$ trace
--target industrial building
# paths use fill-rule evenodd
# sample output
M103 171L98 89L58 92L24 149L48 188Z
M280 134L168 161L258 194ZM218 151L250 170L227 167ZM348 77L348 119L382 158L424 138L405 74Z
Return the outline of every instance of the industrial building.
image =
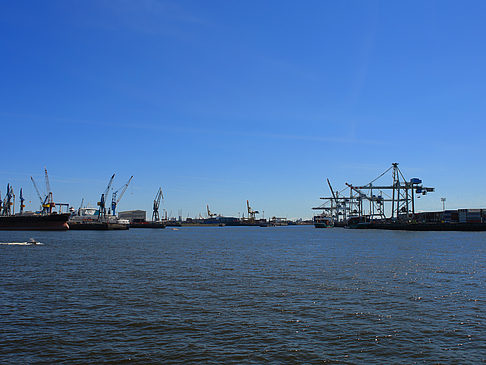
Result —
M126 219L130 221L130 223L135 222L139 222L146 221L146 211L144 210L131 210L129 211L125 211L119 212L119 214L118 215L120 219Z

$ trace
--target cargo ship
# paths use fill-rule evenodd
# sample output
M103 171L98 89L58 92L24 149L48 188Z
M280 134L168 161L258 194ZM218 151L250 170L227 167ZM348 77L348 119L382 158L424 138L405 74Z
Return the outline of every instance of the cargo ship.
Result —
M60 214L54 213L46 215L33 213L34 214L25 214L20 214L5 216L0 216L0 230L41 230L60 231L69 229L69 226L67 222L70 216L69 212Z
M349 228L364 229L406 230L411 231L486 231L486 209L458 209L456 210L450 210L427 212L415 213L412 219L406 221L402 220L395 221L388 219L384 220L355 222L354 224L349 224Z
M71 215L68 222L69 228L71 230L125 230L129 229L129 220L119 219L115 216L109 215L105 215L100 218L99 210L95 208L86 207L84 208L79 208L76 214Z
M322 215L318 215L313 217L313 220L315 228L329 228L334 226L334 222L332 218L327 216Z
M166 227L166 225L161 221L156 222L148 221L131 221L129 224L130 228L143 228L162 229Z
M23 190L21 187L19 196L20 200L20 212L16 214L14 205L15 199L14 188L8 183L6 193L3 199L0 198L0 230L67 230L69 227L67 223L70 213L59 213L52 211L56 205L53 200L48 179L47 170L45 170L46 183L48 194L43 198L38 193L42 208L42 212L24 212L25 205L24 204ZM58 203L57 206L67 205ZM38 192L36 185L34 184L37 192ZM31 178L33 182L35 181Z
M403 223L399 222L363 222L349 228L362 229L371 229L394 230L419 231L486 231L486 223L480 223L466 222L462 223L456 222L407 222Z

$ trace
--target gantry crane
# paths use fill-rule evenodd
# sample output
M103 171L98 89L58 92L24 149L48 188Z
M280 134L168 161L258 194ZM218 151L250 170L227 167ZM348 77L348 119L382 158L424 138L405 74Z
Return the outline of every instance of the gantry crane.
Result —
M116 209L119 202L123 196L125 192L133 177L134 176L131 176L126 184L122 187L116 191L112 193L112 200L111 207L112 213L115 217L116 213ZM118 192L120 192L120 194L117 199L117 196Z
M422 180L417 178L413 178L407 181L398 167L398 163L393 163L392 166L368 184L361 186L355 186L345 183L350 189L358 193L361 199L360 212L360 216L364 216L363 200L368 200L370 204L368 215L372 220L375 215L385 219L384 202L391 202L391 220L407 220L415 215L415 194L425 195L430 192L434 192L435 188L422 186ZM374 185L372 184L391 170L393 181L392 185ZM384 198L382 190L391 190L391 197ZM380 191L378 195L372 194L375 189Z
M211 212L209 208L209 205L207 205L207 214L209 218L212 218L217 216L217 214Z
M153 222L157 222L160 221L159 212L159 208L161 199L163 199L163 193L161 188L160 186L156 194L155 198L153 202L153 209L152 220Z
M249 204L249 202L247 199L247 206L248 218L251 220L255 220L256 214L259 214L259 211L256 211L251 208Z
M105 190L102 194L100 198L100 200L97 204L99 207L99 214L98 219L100 220L106 216L106 206L105 208L106 201L106 197L108 194L114 179L115 175L116 174L113 174L110 179L108 184Z

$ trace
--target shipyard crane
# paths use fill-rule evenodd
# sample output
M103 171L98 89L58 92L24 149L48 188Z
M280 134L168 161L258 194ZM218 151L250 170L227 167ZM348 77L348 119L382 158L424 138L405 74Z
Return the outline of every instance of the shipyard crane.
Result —
M209 205L207 205L207 214L209 218L212 218L217 216L217 214L211 212L209 208Z
M49 214L50 214L55 206L55 204L53 200L53 196L50 185L47 169L45 167L45 178L46 190L47 194L43 205L44 208L44 204L46 209Z
M47 213L47 207L45 204L46 199L47 201L48 196L42 197L41 193L40 193L36 183L32 176L31 175L31 180L32 182L38 197L39 198L42 210L42 213Z
M161 188L160 186L156 194L155 198L153 202L153 209L152 220L153 222L157 222L160 221L159 212L159 208L161 199L163 199L163 193Z
M379 215L384 216L384 202L391 202L391 219L409 219L415 215L415 194L420 194L425 195L430 192L434 192L435 188L421 186L422 180L417 178L413 178L407 181L398 167L398 163L393 163L392 166L368 184L361 186L346 185L359 194L361 198L367 199L370 203L370 216L374 215L374 202L378 203L378 207ZM373 183L385 175L391 169L393 181L391 185L373 185ZM381 195L377 196L373 195L373 189L378 190L391 190L391 198L383 198ZM362 193L363 189L369 191L369 194ZM361 210L360 215L363 215Z
M257 213L258 215L259 213L259 211L255 211L250 207L249 202L247 199L247 204L248 218L252 220L254 220Z
M1 215L4 216L8 216L13 214L12 207L14 205L12 201L14 198L14 194L13 187L8 184L7 183L7 187L6 194L3 201L2 206Z
M25 200L23 196L23 191L21 187L20 192L20 214L23 214L25 206L24 203Z
M106 196L107 196L113 182L115 175L116 174L113 174L110 179L108 184L105 190L102 194L100 198L100 200L97 204L99 207L99 214L98 219L100 220L106 216L106 206L105 208L106 200Z
M132 175L124 186L117 190L118 191L113 192L112 197L111 209L113 215L116 215L116 208L119 202L123 196L125 192L133 177ZM117 196L118 192L120 192L120 194L117 199Z

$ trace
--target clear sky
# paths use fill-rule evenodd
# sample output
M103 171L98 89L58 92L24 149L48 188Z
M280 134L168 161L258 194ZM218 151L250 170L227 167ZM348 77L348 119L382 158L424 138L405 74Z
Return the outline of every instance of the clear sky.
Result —
M132 174L134 179L118 209L146 209L150 217L152 201L160 185L165 193L164 207L175 216L180 208L184 216L204 213L207 203L215 213L236 216L245 210L246 199L266 216L311 217L321 195L329 195L325 181L328 176L338 189L346 182L364 185L396 161L407 177L419 177L429 186L436 186L436 192L419 201L418 209L441 209L440 197L447 197L447 208L486 207L485 137L486 133L486 2L480 1L213 1L115 0L0 1L0 132L2 144L0 187L3 196L7 182L23 188L32 209L39 205L29 179L32 174L43 187L43 167L49 170L55 200L78 206L82 198L94 206L113 172L117 174L114 187L121 187Z

